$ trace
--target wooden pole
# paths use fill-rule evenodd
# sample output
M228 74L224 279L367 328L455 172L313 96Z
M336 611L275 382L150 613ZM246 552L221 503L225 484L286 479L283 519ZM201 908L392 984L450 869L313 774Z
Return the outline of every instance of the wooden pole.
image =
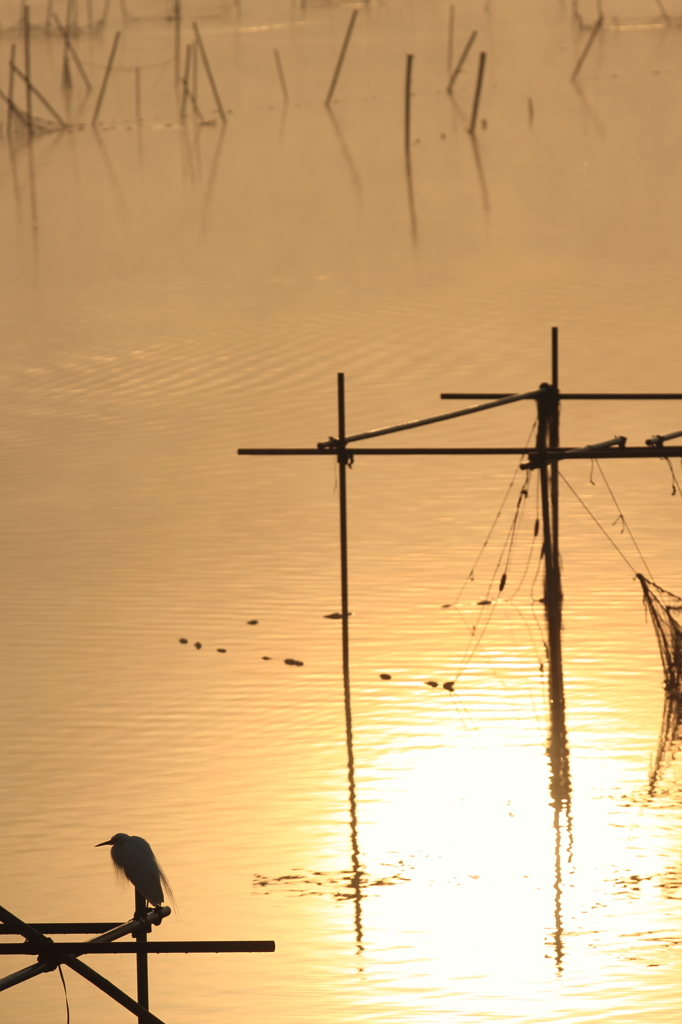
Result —
M345 380L343 372L337 375L338 437L337 459L339 475L340 558L341 570L342 640L342 651L345 713L346 719L347 735L350 739L352 729L349 654L349 609L348 574L347 505L346 476L347 465L345 413ZM352 748L349 744L349 765L352 765Z
M121 35L120 29L115 36L103 79L92 120L91 122L92 126L96 125L97 120L103 101Z
M219 111L221 119L225 125L227 119L217 88L199 30L197 22L193 22L193 28L200 55L201 55L202 61L216 105Z
M181 25L182 21L181 0L174 0L174 20L175 24L174 43L175 80L179 83L181 76L180 72L181 54Z
M592 31L571 75L571 81L575 80L590 50L597 35L603 24L604 18L603 13L594 24Z
M8 97L7 101L8 111L7 127L8 135L11 131L12 123L12 117L14 110L14 70L15 62L16 44L12 42L10 52L9 70L8 93Z
M30 8L27 4L24 8L24 49L25 57L24 61L25 71L26 99L26 111L29 134L33 134L34 130L32 108L32 97L30 85L31 73L30 30Z
M191 54L192 48L189 42L186 47L184 75L182 79L183 89L180 118L183 123L186 115L187 100L190 94L189 85L189 76L191 68Z
M406 159L410 159L411 116L411 93L412 71L414 55L409 53L407 56L405 86L404 107L404 140Z
M84 68L73 43L72 43L69 32L62 24L56 12L53 12L52 16L64 40L65 46L65 62L68 62L67 52L70 51L82 79L88 91L92 90L92 84Z
M462 69L471 48L477 36L477 32L475 29L471 34L466 44L458 62L449 79L446 91L451 94L457 77Z
M37 88L30 82L25 74L18 67L14 66L14 71L20 78L24 80L31 91L43 105L50 114L52 115L62 128L67 128L66 123L56 110L52 106Z
M538 421L537 448L539 459L543 529L543 552L545 564L545 586L544 590L545 608L548 632L548 645L550 700L553 729L560 732L564 717L564 699L561 642L561 616L558 565L555 560L556 552L552 524L554 520L546 454L552 419L553 391L551 385L543 385L543 392L538 399Z
M138 949L136 953L137 995L137 1003L145 1009L149 1010L149 995L148 960L146 947L147 939L147 931L140 928L135 935L135 940L138 945ZM134 916L139 919L144 919L146 915L146 898L135 888L135 905Z
M135 113L137 124L140 125L142 120L141 111L141 68L137 65L135 68Z
M481 52L479 58L479 64L476 88L469 129L469 134L474 135L476 127L476 124L485 68L486 56L486 52Z
M327 106L331 103L332 99L345 57L356 19L358 14L358 10L354 9L351 15L350 19L334 73L325 102Z
M278 49L274 49L273 53L283 98L285 104L288 103L288 92L285 79L280 55Z

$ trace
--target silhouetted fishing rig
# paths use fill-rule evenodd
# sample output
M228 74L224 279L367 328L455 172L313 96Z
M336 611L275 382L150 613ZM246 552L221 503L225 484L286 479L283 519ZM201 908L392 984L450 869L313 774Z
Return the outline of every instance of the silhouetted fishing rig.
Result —
M103 923L81 922L28 924L0 905L0 935L17 935L23 937L24 942L0 942L0 955L37 957L36 963L0 979L0 993L41 974L55 971L67 966L146 1024L165 1024L162 1020L149 1010L148 954L193 953L247 953L275 951L275 941L168 941L148 940L147 935L172 913L168 906L158 906L150 910L143 894L135 890L135 915L125 923ZM80 961L83 955L103 955L123 954L134 955L136 959L137 1001L98 972ZM87 940L54 941L50 935L66 935L79 936L96 933L94 938ZM134 941L116 941L130 935Z
M682 457L682 446L667 443L682 436L682 431L650 437L642 446L627 446L625 437L619 436L581 447L560 446L560 403L566 401L633 401L682 400L682 393L566 393L559 390L559 355L558 328L552 328L551 383L542 383L536 389L518 394L486 393L442 393L442 400L483 400L483 404L352 435L347 435L345 421L345 379L342 372L337 375L338 434L312 448L288 448L238 449L239 455L333 457L338 464L343 678L349 750L351 722L349 636L347 504L347 470L355 458L394 456L523 456L520 468L540 474L542 557L544 568L543 601L546 624L550 715L550 734L548 749L556 755L554 776L559 782L560 802L568 801L567 748L561 638L562 624L562 595L559 540L559 464L564 461L604 459L641 459ZM360 442L451 420L522 401L533 401L537 408L537 429L535 444L521 447L455 447L365 448L357 446Z

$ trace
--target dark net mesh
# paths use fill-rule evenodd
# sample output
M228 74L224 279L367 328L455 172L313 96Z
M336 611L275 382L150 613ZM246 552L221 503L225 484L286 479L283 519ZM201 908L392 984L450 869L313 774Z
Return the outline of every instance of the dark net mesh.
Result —
M650 781L654 785L663 767L681 740L682 706L682 598L661 588L638 573L638 578L643 591L644 602L656 632L664 673L665 700L657 753Z

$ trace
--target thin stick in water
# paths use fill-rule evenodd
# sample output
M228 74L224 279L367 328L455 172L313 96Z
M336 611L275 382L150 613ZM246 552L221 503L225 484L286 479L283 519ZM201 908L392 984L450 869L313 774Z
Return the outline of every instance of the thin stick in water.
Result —
M273 53L279 80L283 96L284 104L288 103L288 92L285 79L282 65L278 49L274 49Z
M454 42L455 9L454 4L449 5L448 31L447 40L447 71L450 73L452 66Z
M404 132L405 136L404 140L406 156L409 162L410 154L411 120L411 90L412 70L414 55L409 53L407 56L405 85L404 109Z
M10 51L9 74L7 103L8 107L8 112L7 129L8 135L11 131L12 123L12 117L15 108L14 101L14 72L16 48L16 44L12 42Z
M9 113L17 116L28 129L28 122L26 116L14 103L12 99L1 90L0 91L0 99L7 104ZM8 126L9 128L9 121Z
M24 51L25 55L24 59L26 91L26 113L28 121L28 126L29 134L33 134L32 97L30 85L31 71L30 30L30 8L27 4L23 9L24 21Z
M108 17L111 0L104 0L103 10L101 19L99 20L98 27L100 30L104 30L106 28Z
M189 76L191 68L191 60L192 52L191 43L186 44L185 62L184 75L182 79L183 87L183 91L180 116L181 122L185 121L186 114L187 100L189 96Z
M135 107L136 119L138 126L142 123L141 108L141 68L137 65L135 68Z
M572 81L577 77L597 35L603 24L604 18L601 14L593 27L590 35L584 48L570 77Z
M14 73L18 75L27 85L31 91L60 125L63 129L67 127L66 123L56 110L52 106L37 88L18 67L14 66Z
M92 84L84 68L69 34L68 30L62 25L56 12L53 12L52 16L59 30L63 37L65 45L65 50L70 52L72 56L83 81L88 91L92 89ZM65 54L65 64L68 59Z
M92 126L96 125L97 120L103 101L119 43L121 35L120 29L116 34L114 39L105 71L102 83L91 122Z
M325 102L327 106L331 103L347 50L358 13L358 9L354 9L351 15L344 40L327 96Z
M216 85L200 33L197 22L193 22L193 28L204 68L213 94L214 100L219 111L222 122L227 124L227 119Z
M663 0L655 0L656 4L660 11L662 16L668 25L672 24L671 23L671 19L662 1Z
M486 58L486 52L481 52L479 58L479 64L476 88L470 124L468 131L472 136L475 132L479 105L482 88L484 73Z
M477 30L474 30L471 34L466 44L458 62L449 80L446 91L451 95L455 81L462 69L472 46L477 36Z

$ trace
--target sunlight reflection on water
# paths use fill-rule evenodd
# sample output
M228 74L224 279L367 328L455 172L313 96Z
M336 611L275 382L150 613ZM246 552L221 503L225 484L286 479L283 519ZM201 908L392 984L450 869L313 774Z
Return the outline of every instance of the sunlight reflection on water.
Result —
M564 647L571 801L558 808L547 747L548 706L534 484L529 490L502 594L500 552L525 475L518 473L497 531L468 578L516 468L514 459L357 459L350 473L351 659L358 859L351 836L340 658L338 565L337 480L328 459L238 459L237 446L313 446L335 432L335 373L347 373L349 429L359 430L443 411L442 390L528 390L549 376L549 326L560 323L562 388L667 391L679 369L679 142L671 115L680 98L679 41L675 32L603 32L576 92L567 81L585 37L565 12L457 4L457 43L476 27L489 56L477 165L466 130L474 73L463 74L453 104L444 96L447 5L362 5L331 121L322 102L351 9L345 4L262 3L196 13L230 111L228 129L176 125L171 23L130 21L99 136L85 131L2 149L6 350L0 368L5 489L1 518L5 553L2 790L7 834L0 854L7 906L27 919L114 919L130 911L130 893L117 893L92 846L118 828L150 838L178 894L179 914L164 925L164 938L276 938L275 956L161 958L152 964L152 1007L164 1020L373 1021L676 1021L679 1014L680 773L673 757L652 796L646 788L662 710L661 665L633 575L563 485ZM679 503L668 467L658 462L604 470L656 579L680 593ZM581 445L621 432L637 445L653 432L678 429L679 405L564 403L562 437ZM524 445L535 415L526 404L423 431L423 444ZM637 569L642 568L600 473L573 463L564 474ZM2 995L3 1010L17 1024L63 1014L59 985L52 974ZM406 51L415 52L412 168L418 244L413 247L402 154L402 80ZM70 979L73 1018L118 1021L117 1011ZM62 48L36 31L33 62L44 88L61 72ZM101 74L115 24L104 33L76 39L87 66ZM158 71L143 73L144 130L133 131L132 67L159 60ZM282 111L272 45L280 49L293 102ZM104 972L132 991L130 965L114 962Z

